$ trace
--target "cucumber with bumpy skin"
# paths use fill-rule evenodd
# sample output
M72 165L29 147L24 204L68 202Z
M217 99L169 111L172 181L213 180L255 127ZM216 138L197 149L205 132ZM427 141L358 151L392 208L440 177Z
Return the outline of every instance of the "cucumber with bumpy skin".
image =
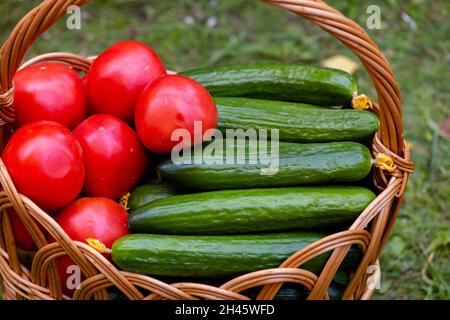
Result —
M129 216L129 227L134 232L166 234L227 234L290 230L317 230L329 228L344 228L349 226L357 217L375 198L375 193L365 188L359 187L341 186L343 187L308 187L232 190L216 191L176 196L156 201L132 211Z
M321 108L303 104L275 101L242 98L224 97L214 97L219 114L218 128L224 133L229 129L241 129L245 131L251 128L257 130L266 129L270 137L270 129L279 129L279 141L296 142L316 142L349 141L366 142L370 140L379 128L379 119L373 114L367 111L348 109L337 110Z
M247 141L241 149L236 141L226 139L220 142L233 147L229 149L222 147L226 150L221 154L207 155L206 150L203 154L203 159L198 164L193 158L187 163L180 163L167 160L158 165L157 170L161 178L177 186L195 190L211 190L271 187L279 187L318 184L324 184L359 181L369 174L371 167L371 158L370 151L361 144L353 142L337 142L306 144L300 144L284 142L278 143L278 152L270 147L271 142L269 141L269 152ZM239 162L238 153L242 157Z
M135 209L145 205L152 202L156 200L165 198L176 195L181 193L169 184L159 181L155 181L150 183L138 186L138 187L131 191L130 196L128 200L128 206L130 210Z
M323 106L338 106L347 104L352 101L352 96L358 89L356 80L349 74L341 70L299 65L248 65L246 66L238 66L216 67L186 71L181 74L199 82L214 96L244 97L299 102Z
M327 235L320 233L277 233L277 234L202 236L180 236L145 234L136 234L128 235L117 240L112 247L112 259L122 270L144 274L164 276L193 277L221 277L232 276L265 269L278 267L284 260L302 248L322 238ZM327 252L303 264L301 268L305 269L317 274L322 270L331 253ZM343 268L352 266L359 260L360 254L358 249L352 248L347 255L342 264Z

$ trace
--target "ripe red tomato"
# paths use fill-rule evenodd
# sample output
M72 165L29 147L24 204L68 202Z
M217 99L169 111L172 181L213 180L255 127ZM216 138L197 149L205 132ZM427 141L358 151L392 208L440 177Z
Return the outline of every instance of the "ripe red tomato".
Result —
M64 65L59 63L47 63L27 67L17 72L14 78L15 91L14 92L14 101L13 105L16 111L16 128L19 128L28 123L44 120L55 121L70 129L72 129L86 117L87 111L86 101L82 83L76 72Z
M98 198L81 198L71 203L58 214L55 219L72 240L86 243L89 238L98 240L110 249L115 240L128 234L128 230L127 223L128 215L125 209L117 203L109 199L100 197ZM73 270L68 270L68 267L75 264L69 256L63 256L56 261L64 293L68 295L73 294L74 288L68 287L67 282L68 278L73 274ZM110 254L104 253L105 258L110 259ZM53 238L49 236L49 242L54 242Z
M116 199L120 197L126 192L130 190L139 182L146 170L148 161L145 150L138 138L137 133L125 123L116 117L109 115L93 115L81 123L73 132L82 147L84 156L86 172L85 190L88 195L95 196L101 196Z
M2 157L6 167L18 191L28 197L43 209L53 211L66 205L76 198L82 189L85 177L82 150L79 144L68 129L56 122L40 121L23 126L14 133L4 149Z
M86 239L91 238L101 241L107 248L111 248L115 240L129 233L127 225L128 215L126 211L121 205L110 199L102 197L86 197L75 200L56 215L55 220L74 241L86 242ZM110 257L106 253L105 256Z
M7 213L9 217L12 229L14 236L16 246L21 249L27 251L36 251L37 247L35 243L30 234L26 228L24 224L14 209L8 207Z
M88 95L87 82L87 75L84 75L84 76L80 78L83 88L86 99L86 103L88 103L87 99Z
M201 142L194 135L194 121L200 121L202 125L202 134L209 129L217 127L218 115L214 101L206 89L197 82L189 78L178 75L169 75L156 80L145 88L140 97L136 106L135 115L136 128L139 136L144 145L150 150L157 153L168 153L179 141L171 141L171 137L174 130L182 128L188 130L191 136L191 142L193 146Z
M142 43L135 41L124 41L111 46L95 59L88 74L88 91L91 113L110 114L115 116L126 122L131 123L133 119L135 104L139 95L145 86L157 78L166 74L166 71L160 59L154 51L148 46Z

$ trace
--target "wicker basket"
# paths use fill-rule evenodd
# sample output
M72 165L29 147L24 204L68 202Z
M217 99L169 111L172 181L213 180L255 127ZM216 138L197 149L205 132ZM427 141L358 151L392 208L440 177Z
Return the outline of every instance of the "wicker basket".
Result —
M387 171L379 167L373 169L373 181L380 191L378 196L362 213L348 230L331 235L306 247L293 255L275 269L257 271L238 277L218 287L196 283L182 283L168 284L147 276L126 272L119 270L89 245L71 240L53 219L26 197L18 193L3 163L0 158L0 181L2 188L0 192L0 276L3 286L5 299L64 299L54 260L67 253L80 267L86 278L75 292L73 299L108 299L106 288L114 285L129 299L145 300L164 299L249 299L239 292L255 287L261 287L258 299L272 299L283 284L287 282L301 284L309 291L308 299L328 299L327 290L337 270L352 245L358 245L363 252L363 257L351 276L350 281L344 292L343 299L369 299L372 293L367 284L371 275L367 271L369 266L378 264L378 258L389 234L400 207L409 174L413 172L413 166L403 134L400 92L389 64L376 45L361 27L321 1L303 0L265 0L268 4L289 10L311 21L336 37L357 55L373 80L378 96L378 104L374 104L374 111L380 117L381 127L373 142L373 156L385 155L394 161L395 170ZM25 53L34 40L64 15L70 5L84 5L88 0L47 0L26 15L17 25L1 49L0 63L0 142L3 147L11 132L10 124L14 121L14 111L12 107L14 86L12 80L21 63ZM19 260L20 253L15 246L10 223L4 209L14 207L35 241L39 249L32 259L31 268L25 267ZM76 70L85 71L89 69L92 59L66 53L52 53L34 58L22 66L48 61L57 61L71 65ZM321 274L314 274L301 268L302 264L327 251L333 251ZM47 231L57 242L48 244L38 224Z

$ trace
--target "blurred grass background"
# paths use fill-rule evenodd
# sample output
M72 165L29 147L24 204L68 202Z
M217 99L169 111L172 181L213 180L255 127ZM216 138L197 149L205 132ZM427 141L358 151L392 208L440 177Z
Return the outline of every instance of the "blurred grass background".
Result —
M405 135L412 145L412 155L416 165L416 173L410 178L405 201L388 244L381 258L382 274L381 289L376 291L374 299L450 299L450 210L450 144L450 93L449 89L450 73L450 1L402 0L328 0L330 4L365 27L368 16L366 10L369 5L377 5L381 7L382 30L367 30L383 51L391 63L403 94ZM168 1L130 0L97 0L82 9L82 30L68 30L64 19L41 37L28 52L27 58L50 51L65 51L90 55L99 53L113 43L124 39L136 39L150 44L162 58L168 68L175 70L212 65L243 64L251 62L265 62L311 64L319 65L322 60L335 55L345 55L352 59L357 59L333 38L318 28L292 14L256 1L228 0L188 0ZM40 0L5 0L0 2L0 42L4 41L16 23ZM363 69L356 73L363 91L374 97L370 81Z

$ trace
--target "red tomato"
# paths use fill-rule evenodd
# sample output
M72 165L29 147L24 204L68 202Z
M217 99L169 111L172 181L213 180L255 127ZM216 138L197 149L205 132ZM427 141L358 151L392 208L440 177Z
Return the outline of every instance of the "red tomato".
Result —
M90 106L92 113L110 114L115 116L126 122L131 123L133 119L135 104L139 95L145 86L157 78L166 74L166 71L160 59L154 51L148 46L142 43L135 41L124 41L111 46L95 59L88 74L88 91Z
M60 225L72 240L86 243L86 240L90 238L98 240L110 249L115 240L128 234L128 230L127 223L128 215L125 209L117 203L112 200L99 197L101 198L81 198L73 202L61 211L55 218L56 222ZM75 289L67 286L67 281L70 276L74 274L73 270L68 270L68 267L75 264L69 256L65 256L57 259L57 265L64 293L71 295ZM104 253L105 257L110 258L110 254ZM53 238L49 237L49 242L54 242Z
M145 172L148 162L145 150L138 138L137 133L125 123L116 117L109 115L94 115L83 121L74 131L74 136L78 139L83 150L86 172L86 177L85 188L86 193L92 196L101 196L116 199L120 197L126 192L133 188L140 180Z
M81 82L83 86L84 93L86 98L86 103L88 103L87 98L88 94L87 83L87 75L84 75L84 76L80 78Z
M68 204L78 196L83 186L85 175L82 150L79 144L68 129L55 122L41 121L26 125L15 132L7 144L3 152L2 157L6 167L18 191L28 197L44 210L56 210Z
M36 251L37 247L35 243L30 234L26 228L24 224L14 209L8 207L7 211L10 221L12 229L14 236L16 246L21 249L27 251Z
M171 137L174 130L182 128L188 130L191 136L191 143L194 145L202 142L198 138L194 137L194 121L200 121L202 125L202 134L209 129L217 127L218 115L214 101L206 89L197 82L187 77L176 75L169 75L158 79L144 89L136 106L135 117L136 129L141 140L148 149L157 153L168 153L179 141L171 141Z
M72 129L86 117L87 109L85 97L82 83L76 72L64 65L59 63L47 63L27 67L17 72L14 78L15 91L14 92L14 101L13 105L16 111L16 128L19 128L26 124L42 120L54 121Z
M55 220L64 230L72 240L77 241L86 242L86 239L91 238L101 241L107 248L111 248L115 240L129 233L127 225L128 215L125 209L120 205L111 199L100 197L85 197L74 201L56 215ZM106 253L105 256L110 257Z

